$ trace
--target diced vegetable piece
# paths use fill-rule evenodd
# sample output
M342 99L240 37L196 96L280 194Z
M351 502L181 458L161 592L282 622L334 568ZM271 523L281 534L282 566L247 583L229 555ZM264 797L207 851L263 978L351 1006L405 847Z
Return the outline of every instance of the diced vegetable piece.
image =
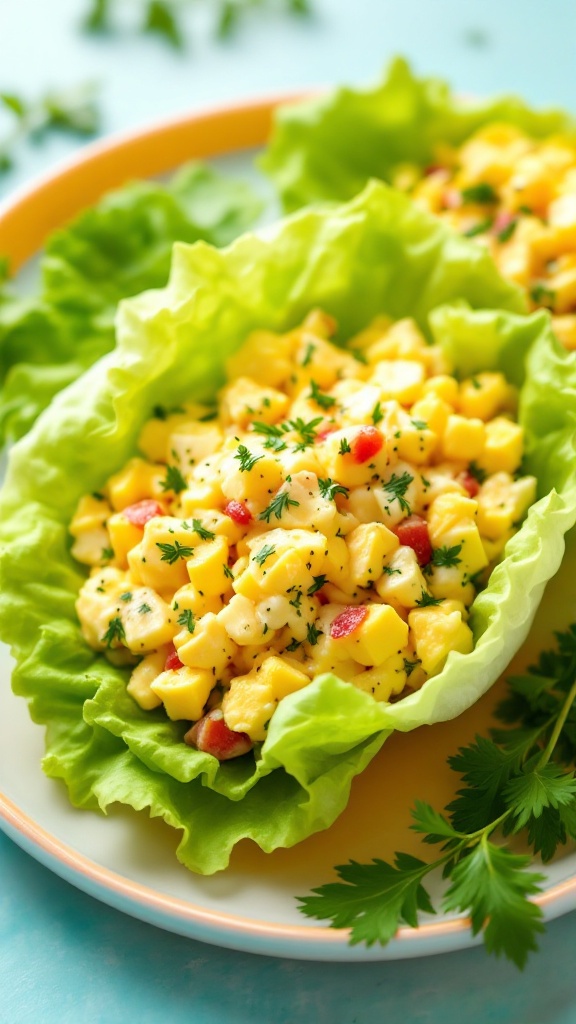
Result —
M355 462L361 464L367 462L375 456L381 449L383 445L383 438L381 433L376 427L370 426L366 426L361 428L351 442L351 455Z
M184 739L187 744L201 751L212 755L220 761L232 759L243 755L252 749L252 741L246 733L231 730L225 723L222 709L213 709L204 716L185 734Z
M252 516L250 511L244 502L235 500L231 500L224 506L224 513L232 519L236 523L242 525L246 525L250 523L252 519Z
M134 525L143 528L148 521L157 516L162 516L166 515L166 507L152 499L145 499L123 509L122 514Z
M396 528L396 534L400 543L413 549L416 555L417 561L420 566L426 565L432 557L432 549L427 522L421 517L415 514L412 514L398 524Z
M339 639L348 636L358 629L368 614L368 608L364 605L359 606L349 606L336 616L331 625L330 635L334 639Z

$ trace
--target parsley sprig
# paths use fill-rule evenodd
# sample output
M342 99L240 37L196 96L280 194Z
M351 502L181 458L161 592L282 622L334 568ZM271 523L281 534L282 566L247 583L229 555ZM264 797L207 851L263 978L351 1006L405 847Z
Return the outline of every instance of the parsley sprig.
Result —
M406 471L399 476L393 473L389 480L383 482L383 488L389 497L390 502L396 499L399 503L401 510L410 516L411 508L404 496L414 478Z
M192 5L172 0L141 0L139 14L135 28L139 31L153 34L167 43L175 49L182 50L187 43L184 8ZM304 15L309 12L308 0L221 0L213 5L215 12L214 32L217 37L225 39L231 36L249 13L265 8L284 10L291 14ZM109 34L121 29L122 19L116 17L116 13L123 5L117 0L89 0L83 22L83 26L88 32Z
M0 107L12 116L13 124L11 128L0 140L0 175L12 167L15 154L21 144L29 140L34 142L42 140L48 132L56 130L88 137L99 130L100 114L96 99L96 88L94 84L86 83L66 90L51 91L34 101L30 101L13 92L0 92Z
M258 518L269 523L272 515L274 515L276 519L280 519L283 513L291 507L298 507L300 503L297 500L290 498L288 491L279 491L274 497L266 508L259 514Z
M171 565L175 563L180 559L188 558L193 555L193 546L182 545L176 540L173 544L160 542L156 542L156 545L162 553L161 556L161 561L165 561Z
M397 852L393 865L377 858L367 865L354 862L336 868L340 881L322 886L301 899L301 911L308 917L330 921L334 928L351 928L350 943L387 944L401 923L418 926L418 911L436 912L423 882L431 872L441 868L449 885L441 901L443 910L468 914L473 935L481 933L488 952L506 956L522 969L530 952L537 949L536 938L544 929L541 908L529 898L539 893L546 876L530 870L531 856L509 849L508 838L521 833L534 853L549 862L559 845L576 836L576 780L573 767L576 757L576 623L564 633L557 634L558 648L544 653L526 674L509 678L509 694L495 712L506 728L493 728L490 738L478 736L449 759L449 766L461 776L461 787L442 815L425 802L417 802L412 811L412 829L421 834L424 843L441 847L438 858L428 861Z

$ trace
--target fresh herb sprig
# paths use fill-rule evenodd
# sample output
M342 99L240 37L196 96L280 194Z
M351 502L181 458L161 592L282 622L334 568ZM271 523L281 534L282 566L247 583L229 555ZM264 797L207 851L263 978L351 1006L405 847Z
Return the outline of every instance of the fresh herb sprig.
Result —
M467 913L473 934L482 933L486 951L509 958L522 969L530 952L537 949L536 938L544 929L540 907L529 898L542 891L543 873L529 870L531 855L515 853L508 845L509 838L521 833L531 848L546 863L569 837L576 839L576 780L573 766L576 759L576 623L557 637L557 649L543 653L526 674L508 679L509 694L496 710L497 718L507 727L493 729L489 738L479 736L449 760L450 767L462 777L457 795L442 815L425 802L417 802L412 812L412 829L421 834L425 843L442 847L438 858L428 862L404 853L396 853L393 865L377 858L367 865L353 862L335 868L341 881L324 885L301 899L301 911L308 917L329 921L334 928L351 928L350 943L387 944L401 924L418 927L418 911L436 912L423 882L432 871L441 869L449 885L440 903L444 911Z
M139 5L140 9L136 26L137 31L153 34L162 39L175 49L180 50L185 47L187 39L185 20L185 8L192 6L190 2L184 3L173 0L141 0ZM216 19L214 25L215 35L224 40L235 32L241 22L249 13L263 8L274 9L298 15L309 14L308 0L221 0L212 6L216 9ZM111 34L119 29L120 23L117 13L123 5L117 0L89 0L83 22L84 29L89 32Z
M97 89L93 83L85 83L72 88L50 91L35 100L29 100L14 92L0 92L0 107L9 113L14 121L12 127L0 140L0 175L8 171L13 165L16 153L22 144L28 141L35 142L41 141L47 133L57 130L83 136L90 136L98 131L100 124L100 113L97 101Z

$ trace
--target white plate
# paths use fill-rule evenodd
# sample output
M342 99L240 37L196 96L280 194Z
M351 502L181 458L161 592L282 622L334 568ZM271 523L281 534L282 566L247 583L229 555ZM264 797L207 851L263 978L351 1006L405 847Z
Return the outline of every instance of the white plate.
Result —
M178 835L161 822L120 807L105 817L70 807L63 785L42 775L43 729L30 722L24 700L14 697L9 689L10 659L6 647L0 647L0 827L25 850L70 883L118 909L165 929L218 945L258 953L304 959L355 961L404 958L444 952L473 944L466 920L455 917L424 917L419 929L402 928L388 947L349 946L347 932L333 930L306 919L298 911L296 897L334 878L333 866L350 860L367 861L374 857L391 858L396 849L426 857L428 851L409 828L409 809L416 797L442 808L453 794L455 778L446 765L446 756L487 728L499 686L456 721L392 737L368 769L355 781L349 806L334 826L293 848L265 855L247 840L236 849L229 870L209 879L190 874L174 857ZM122 177L126 177L126 154L166 133L166 126L135 136L89 147L81 158L22 194L0 211L0 243L3 229L12 232L19 216L31 216L41 197L52 196L58 178L78 189L89 165L92 178L102 160L110 172L110 157L124 157ZM558 577L549 585L528 643L512 664L511 671L522 670L552 638L552 630L565 628L576 616L574 572L566 562ZM548 920L576 907L576 855L567 852L546 869L545 893L538 899ZM241 124L236 137L239 145L261 141L253 128L255 109L263 125L270 103L237 110L236 117L251 122L243 135ZM201 119L190 118L170 125L171 133L189 133ZM208 156L213 152L200 131L201 143L188 149L187 156ZM142 170L151 174L167 168L149 162ZM571 564L576 558L576 544L573 537ZM31 255L23 247L15 258ZM67 204L62 219L73 211ZM54 227L52 213L45 224ZM117 183L108 175L106 186Z

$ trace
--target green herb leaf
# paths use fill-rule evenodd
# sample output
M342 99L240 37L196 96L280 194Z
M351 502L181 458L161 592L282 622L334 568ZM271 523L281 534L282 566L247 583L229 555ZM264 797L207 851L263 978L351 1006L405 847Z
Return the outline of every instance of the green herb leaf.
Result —
M102 638L102 642L106 644L107 648L111 648L113 644L116 646L125 640L125 629L119 616L115 616L109 620L108 627Z
M181 49L184 44L184 35L171 5L161 0L149 0L146 11L143 26L144 31L154 33L161 36L176 49Z
M240 461L240 472L247 472L251 471L258 461L265 457L262 455L258 456L254 456L245 445L240 444L234 457L236 459Z
M290 498L288 491L279 491L271 501L269 505L259 514L258 518L269 523L272 515L274 515L276 519L280 519L283 513L291 506L298 507L300 503L295 500Z
M446 911L469 912L474 936L482 930L487 951L498 955L503 953L521 968L525 965L528 953L537 949L535 935L544 931L541 908L526 898L540 891L540 884L546 880L543 874L525 870L530 864L530 855L518 855L483 838L468 856L459 861L452 870L450 886L443 901Z
M461 190L461 194L462 198L465 203L471 203L486 204L498 202L498 195L491 184L486 182L483 182L467 187Z
M461 563L461 558L458 557L462 549L462 543L451 547L444 546L434 549L431 561L431 564L438 567L454 567Z
M415 604L419 607L423 607L436 606L442 603L444 599L442 598L436 598L422 589L421 594L421 598L416 600Z
M199 519L193 517L192 522L192 527L193 531L197 533L199 537L203 540L212 540L215 538L216 534L204 527Z
M166 468L166 474L164 478L161 482L161 489L166 492L171 491L177 494L186 489L187 483L184 477L178 467L174 465L168 465Z
M334 501L336 494L341 494L345 497L348 497L349 493L349 489L342 485L341 485L329 478L318 478L318 483L321 496Z
M315 380L310 381L311 390L309 396L312 399L324 410L328 410L332 408L336 405L336 399L329 395L321 391Z
M256 562L258 565L263 566L265 562L276 550L274 545L265 545L253 556L252 560Z
M316 593L326 584L327 580L327 575L320 575L318 576L313 576L314 582L307 590L307 596L312 596Z
M387 494L391 502L396 499L399 503L401 509L409 516L411 512L411 508L404 496L414 477L406 471L399 477L394 472L389 480L383 483L383 489Z
M195 615L191 609L187 609L182 611L178 617L177 622L180 625L184 626L190 634L193 634L195 629Z
M307 642L313 646L317 645L319 637L322 635L322 630L320 630L312 623L307 624L307 633L306 638Z
M157 542L156 545L162 553L161 561L165 561L169 564L175 564L179 559L190 558L193 554L193 547L182 545L176 540L174 544Z
M428 865L414 857L401 853L396 855L394 866L377 858L370 864L351 863L335 868L342 881L324 885L312 891L315 895L299 898L302 912L308 917L330 921L333 928L351 928L351 944L363 942L370 946L377 942L384 945L391 940L402 922L416 927L418 910L434 913L428 893L422 885L422 879L428 871Z

